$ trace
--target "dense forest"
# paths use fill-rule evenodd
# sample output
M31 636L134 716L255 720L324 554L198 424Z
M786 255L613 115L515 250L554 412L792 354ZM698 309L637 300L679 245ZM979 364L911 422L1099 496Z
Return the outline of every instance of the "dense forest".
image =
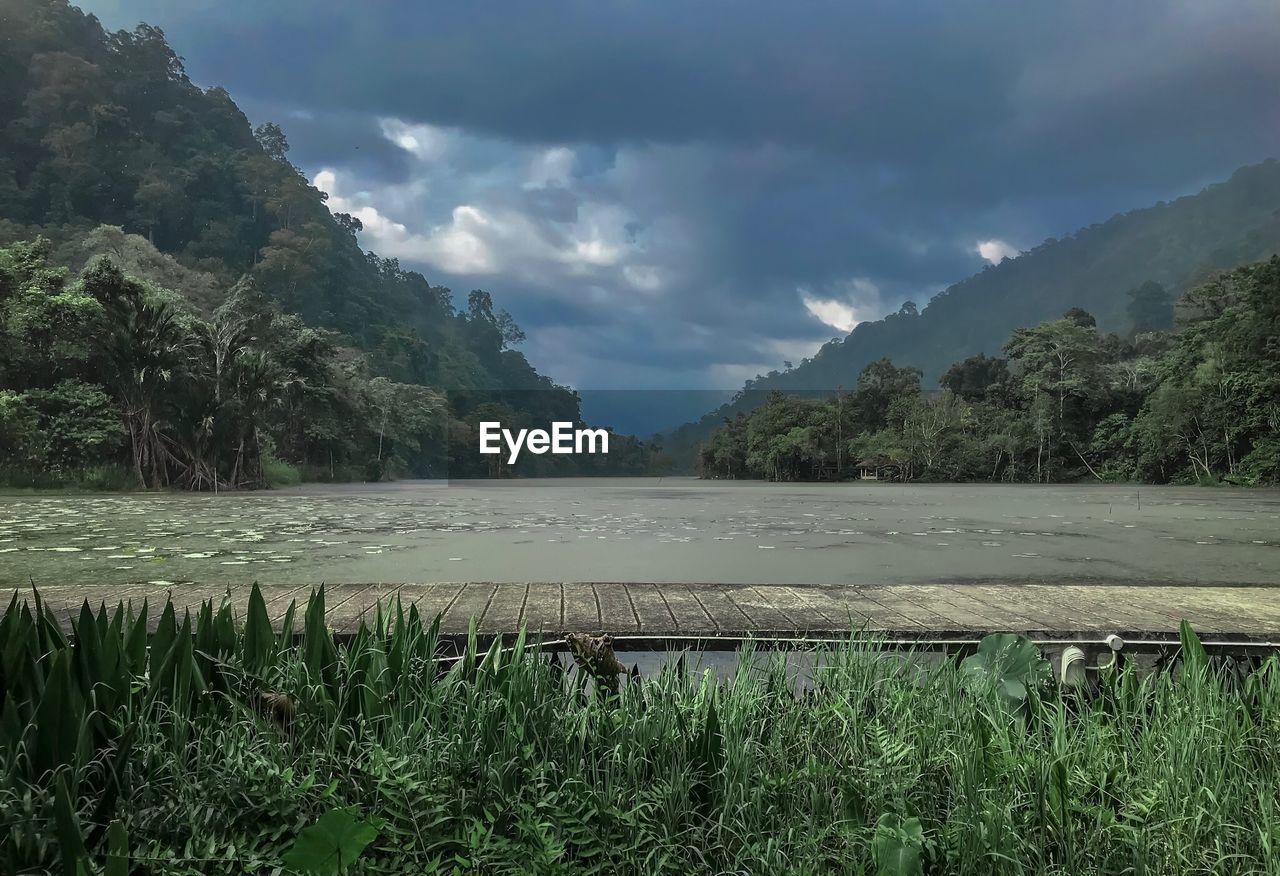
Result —
M854 390L818 400L776 391L757 409L728 418L699 451L703 477L796 480L853 477L866 473L898 480L1066 481L1084 479L1193 483L1271 484L1280 482L1280 256L1227 272L1181 295L1176 310L1173 298L1157 283L1142 284L1126 295L1129 334L1100 333L1093 315L1076 307L1057 319L1013 331L1000 358L979 354L954 364L941 378L941 392L922 392L922 370L881 359L864 367Z
M673 431L666 439L669 452L691 467L697 448L724 421L763 403L771 391L778 390L821 397L851 386L863 367L882 358L920 369L925 387L935 387L952 362L977 354L997 355L1012 331L1054 318L1070 307L1080 307L1096 317L1100 330L1128 334L1137 328L1131 319L1128 292L1145 284L1162 287L1175 298L1224 271L1262 260L1280 251L1280 162L1273 160L1237 170L1230 179L1192 195L1119 215L1058 240L1052 239L949 287L922 307L909 301L883 319L861 323L847 336L832 339L810 359L748 381L735 399L699 420Z
M488 459L476 455L475 424L496 414L515 427L581 420L578 395L539 374L516 348L524 334L486 291L473 290L459 309L448 290L358 246L359 220L327 209L325 198L289 160L286 133L270 122L254 129L224 90L193 86L160 29L145 25L114 33L63 0L6 0L0 55L0 246L0 393L0 479L17 484L136 482L140 485L222 489L307 478L493 475ZM650 452L642 443L618 437L606 461L535 457L524 463L529 474L643 470Z

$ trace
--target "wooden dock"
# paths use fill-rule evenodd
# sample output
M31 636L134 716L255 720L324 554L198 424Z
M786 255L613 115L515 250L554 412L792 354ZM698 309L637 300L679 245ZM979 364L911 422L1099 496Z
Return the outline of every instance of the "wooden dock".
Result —
M522 628L552 637L571 632L600 632L636 640L829 638L861 630L910 641L969 639L993 631L1021 632L1037 639L1097 639L1113 632L1127 639L1175 637L1184 618L1206 639L1280 645L1280 588L1225 586L1148 586L1033 584L886 585L881 587L618 583L470 583L337 585L326 587L326 614L335 633L351 633L376 604L399 596L406 607L413 602L425 617L443 613L442 632L462 636L474 617L482 637L507 636ZM69 617L87 599L91 605L148 599L153 606L171 596L178 607L196 608L205 599L219 600L229 592L241 617L250 588L146 584L122 587L94 585L43 588L40 595L60 617ZM279 622L292 599L305 602L311 587L262 587L273 621Z

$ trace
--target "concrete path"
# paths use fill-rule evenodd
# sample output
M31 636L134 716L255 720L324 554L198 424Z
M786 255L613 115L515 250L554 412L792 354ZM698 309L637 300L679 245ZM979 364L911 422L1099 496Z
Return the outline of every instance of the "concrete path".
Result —
M413 602L427 618L443 612L442 631L463 635L474 617L481 635L510 635L521 627L551 635L572 632L606 632L619 637L728 638L776 638L842 636L860 628L901 638L924 640L967 638L993 631L1023 632L1041 639L1084 637L1095 639L1113 631L1127 638L1176 637L1179 622L1186 618L1202 636L1224 640L1280 642L1280 587L1055 585L1009 584L842 586L536 582L532 583L350 584L326 587L326 605L330 625L339 634L353 631L361 618L398 594L405 606ZM203 599L219 600L229 592L241 617L249 588L78 585L41 588L42 598L62 617L77 610L86 598L92 605L147 598L154 607L170 594L179 607L197 608ZM269 586L262 588L273 620L278 622L292 600L306 601L309 586Z

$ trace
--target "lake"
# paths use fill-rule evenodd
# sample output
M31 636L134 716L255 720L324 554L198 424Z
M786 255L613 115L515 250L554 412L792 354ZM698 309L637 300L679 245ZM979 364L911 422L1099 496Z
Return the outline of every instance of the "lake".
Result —
M776 484L665 478L434 482L330 486L235 494L11 494L0 496L0 582L8 585L165 582L217 585L258 581L274 584L473 581L620 581L822 585L984 581L1107 583L1279 583L1280 579L1280 491L1093 485Z

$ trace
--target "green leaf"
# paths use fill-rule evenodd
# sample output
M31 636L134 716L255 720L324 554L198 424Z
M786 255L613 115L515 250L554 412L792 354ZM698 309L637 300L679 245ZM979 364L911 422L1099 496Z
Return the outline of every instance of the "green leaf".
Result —
M104 871L104 876L128 876L129 863L128 854L128 842L127 831L121 821L116 820L111 822L107 832L107 853Z
M327 812L314 824L301 831L291 848L283 855L283 862L292 872L308 874L338 874L344 871L377 836L384 823L381 819L372 816L367 819L362 819L357 808L353 806Z
M326 625L324 584L310 596L304 616L303 627L303 658L308 674L312 681L322 683L324 689L333 700L338 698L337 662L338 656L333 637Z
M48 678L28 729L34 779L65 766L75 766L78 742L84 719L83 707L72 685L69 652L64 650L56 652L50 665Z
M86 855L79 823L68 787L66 773L61 771L55 781L55 803L54 808L55 826L60 857L64 873L68 876L78 876L80 862Z
M1193 673L1202 670L1210 664L1206 650L1188 621L1183 620L1180 625L1179 635L1182 656L1186 670Z
M173 603L167 598L155 631L151 638L149 651L150 655L150 672L154 681L158 669L164 661L172 648L177 632L176 616Z
M146 669L146 663L148 640L147 622L148 618L148 602L144 597L138 613L131 626L124 644L124 650L126 654L130 673L134 675L143 675Z
M873 840L873 853L876 876L918 876L923 873L922 855L924 840L921 824L918 818L905 818L895 813L885 813L878 819Z
M248 602L244 639L244 665L252 671L258 672L267 665L274 654L276 642L263 596L256 581L252 586Z
M964 659L960 665L961 677L969 687L997 691L1003 703L1012 711L1020 710L1028 700L1028 688L1044 683L1050 676L1050 665L1041 655L1037 645L1024 637L1008 633L989 635L982 639L976 653Z

